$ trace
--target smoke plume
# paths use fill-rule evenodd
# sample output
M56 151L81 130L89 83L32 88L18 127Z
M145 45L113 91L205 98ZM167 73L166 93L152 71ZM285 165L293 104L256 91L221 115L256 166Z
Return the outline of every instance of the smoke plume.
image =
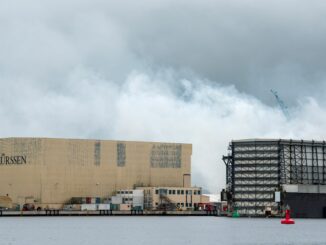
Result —
M99 0L65 1L5 1L0 2L0 90L1 137L58 137L177 142L193 143L192 172L194 185L202 186L210 192L216 192L225 186L225 168L221 158L227 151L228 144L232 139L253 138L283 138L324 140L326 131L326 119L324 95L326 91L325 57L326 53L326 2L317 0L313 2L240 0L232 1L150 1L103 1ZM289 108L290 120L283 115L269 89L276 89Z

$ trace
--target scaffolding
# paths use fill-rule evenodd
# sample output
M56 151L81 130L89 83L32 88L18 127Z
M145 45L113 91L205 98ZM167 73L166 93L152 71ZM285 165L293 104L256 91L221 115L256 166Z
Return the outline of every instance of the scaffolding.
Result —
M277 213L281 206L273 200L275 191L282 191L282 186L288 184L319 185L326 185L326 161L325 151L326 146L325 141L321 141L275 140L237 140L230 143L229 148L229 152L227 156L223 156L223 160L226 166L226 189L229 193L231 198L229 201L232 208L237 208L240 214L254 216L264 215L266 207Z

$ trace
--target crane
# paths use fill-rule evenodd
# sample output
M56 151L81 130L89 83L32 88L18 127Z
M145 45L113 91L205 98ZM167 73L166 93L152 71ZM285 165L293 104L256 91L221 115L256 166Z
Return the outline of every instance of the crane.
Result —
M279 96L277 92L278 91L275 91L271 89L270 92L271 90L271 92L275 97L284 115L287 119L290 119L290 115L288 111L288 107L286 106L284 102Z

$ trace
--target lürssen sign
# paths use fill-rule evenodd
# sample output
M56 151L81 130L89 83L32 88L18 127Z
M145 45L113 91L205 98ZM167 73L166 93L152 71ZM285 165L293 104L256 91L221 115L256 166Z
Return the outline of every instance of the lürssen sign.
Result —
M27 160L26 162L27 157L25 156L6 156L5 154L1 154L0 159L0 165L10 165L19 164L17 165L22 164L26 164Z

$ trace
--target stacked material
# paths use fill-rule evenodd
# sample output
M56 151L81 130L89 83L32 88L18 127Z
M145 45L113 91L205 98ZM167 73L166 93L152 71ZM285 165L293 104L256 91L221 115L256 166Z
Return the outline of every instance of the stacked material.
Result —
M131 209L131 204L120 204L120 211L130 211Z
M69 204L80 204L84 203L83 200L83 198L81 197L72 197L70 200Z
M98 210L110 210L110 204L99 204L98 206Z
M69 200L71 201L67 204L97 204L101 203L101 198L97 197L73 197Z
M6 196L0 196L0 208L11 209L12 207L12 199L10 197Z
M110 209L114 211L120 210L120 204L115 204L111 203L110 205Z
M97 211L98 207L98 205L96 204L82 204L81 206L81 210L84 211Z

